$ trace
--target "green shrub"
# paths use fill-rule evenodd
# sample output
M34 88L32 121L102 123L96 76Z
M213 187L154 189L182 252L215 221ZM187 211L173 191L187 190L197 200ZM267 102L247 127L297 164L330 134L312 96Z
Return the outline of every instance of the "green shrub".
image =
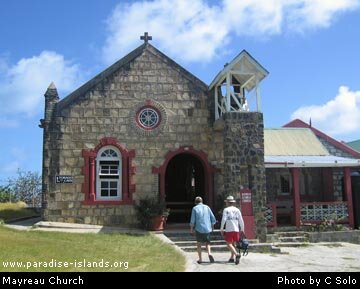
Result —
M155 198L148 197L140 200L138 205L135 206L137 217L142 228L148 228L151 218L157 216L163 216L167 217L169 215L170 211L171 210L166 207L166 202Z

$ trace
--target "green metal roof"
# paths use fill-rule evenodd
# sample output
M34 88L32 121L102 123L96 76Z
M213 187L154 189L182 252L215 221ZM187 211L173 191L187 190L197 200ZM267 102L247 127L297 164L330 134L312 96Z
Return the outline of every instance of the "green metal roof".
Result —
M359 140L349 142L345 143L352 148L360 152L360 138Z

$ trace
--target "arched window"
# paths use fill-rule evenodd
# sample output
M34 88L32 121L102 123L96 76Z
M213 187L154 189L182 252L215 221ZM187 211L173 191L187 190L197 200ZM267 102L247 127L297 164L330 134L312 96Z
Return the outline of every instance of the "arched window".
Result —
M97 170L96 175L96 200L121 200L122 198L122 160L120 151L116 148L111 146L105 146L99 150L96 159L96 166Z
M136 170L135 166L133 166L132 161L135 156L135 150L128 150L114 138L110 137L104 137L95 148L89 150L85 149L81 152L84 159L84 163L82 168L82 172L84 176L84 181L82 186L82 190L85 196L82 204L87 205L125 205L134 203L132 195L135 191L136 186L133 182L133 176Z

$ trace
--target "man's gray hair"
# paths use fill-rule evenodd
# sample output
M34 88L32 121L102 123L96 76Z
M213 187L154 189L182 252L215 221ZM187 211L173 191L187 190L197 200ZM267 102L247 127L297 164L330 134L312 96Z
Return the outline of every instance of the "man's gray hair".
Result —
M203 202L203 199L199 196L198 195L195 199L195 203L198 204Z

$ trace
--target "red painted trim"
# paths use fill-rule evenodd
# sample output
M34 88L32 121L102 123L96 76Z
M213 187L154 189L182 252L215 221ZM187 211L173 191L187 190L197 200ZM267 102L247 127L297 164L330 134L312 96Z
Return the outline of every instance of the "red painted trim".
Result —
M277 227L277 207L276 203L272 203L271 205L272 209L272 214L273 222L272 222L274 227Z
M331 201L334 199L334 191L333 176L333 172L332 168L323 168L321 169L322 177L322 186L323 196L324 200Z
M354 228L354 215L353 210L352 193L352 189L351 178L350 169L349 167L345 167L344 170L344 187L348 205L349 223L350 227Z
M301 215L300 208L300 169L298 168L292 168L291 170L293 185L293 197L294 197L293 201L294 203L293 204L295 216L295 226L299 228L300 226L300 219Z
M89 159L90 167L90 171L89 188L89 200L91 201L95 201L96 197L95 192L96 192L95 187L95 179L96 181L95 173L96 169L95 162L95 157L91 156Z
M135 203L135 201L131 200L113 201L103 201L105 200L100 201L94 200L96 201L89 201L91 200L82 202L82 205L134 205Z
M82 186L82 191L85 195L85 201L89 201L90 199L90 158L96 157L96 153L95 152L83 149L82 151L82 155L84 158L84 164L82 168L82 173L84 176L84 182Z
M277 226L277 206L276 202L272 202L274 203L269 203L265 206L273 208L272 209L272 220L274 221L270 222L267 222L267 226L269 227L273 227L276 228Z
M162 115L159 109L154 106L153 105L151 100L147 100L149 101L146 101L146 105L142 106L136 113L136 115L135 119L138 127L139 127L144 130L149 131L151 131L158 127L161 124L162 120ZM139 116L142 110L147 109L145 108L149 108L155 110L158 115L159 118L157 123L155 126L148 128L150 127L145 127L140 121Z
M159 189L160 197L163 201L165 198L165 177L167 166L171 159L177 155L182 154L189 154L199 159L203 166L205 171L205 196L208 202L208 205L213 208L214 206L214 196L213 179L215 170L208 161L208 156L205 152L196 150L191 146L183 146L178 149L174 151L170 151L165 155L165 159L163 163L160 167L152 167L152 173L159 174Z
M309 128L313 131L315 135L325 140L333 145L339 149L344 151L348 153L357 158L360 158L360 152L359 152L344 144L336 140L324 133L299 119L296 119L284 125L283 127L305 128Z
M135 156L135 151L133 150L128 151L127 149L114 138L107 137L100 140L98 145L93 149L88 150L82 149L82 155L84 158L84 164L82 170L84 177L84 182L82 186L82 189L85 196L83 203L85 205L95 205L97 204L112 205L133 204L132 196L136 188L134 183L133 185L133 177L136 171L136 167L132 165L132 161ZM109 145L114 146L121 152L122 160L122 195L123 199L120 201L112 201L96 200L96 164L95 160L99 150L103 147Z

